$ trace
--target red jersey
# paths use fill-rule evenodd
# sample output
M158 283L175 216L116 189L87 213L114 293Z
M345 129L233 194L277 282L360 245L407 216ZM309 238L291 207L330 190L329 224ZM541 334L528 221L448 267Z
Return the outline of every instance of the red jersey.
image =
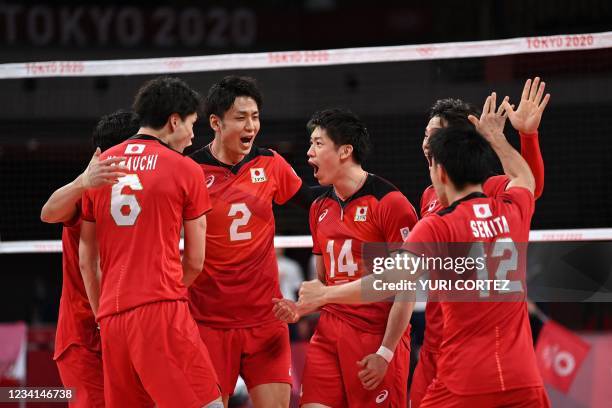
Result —
M256 326L275 321L272 298L283 298L279 287L278 268L274 246L275 225L273 203L282 204L289 200L300 189L302 182L290 165L276 152L254 146L249 154L241 162L234 166L225 165L217 161L207 146L190 155L207 174L206 180L213 208L208 218L204 271L189 289L190 307L195 320L213 328L242 328Z
M420 212L421 218L437 212L445 208L439 203L435 190L431 184L430 186L425 189L421 197L420 208ZM499 194L504 192L509 181L508 175L497 175L488 178L483 184L483 191L486 196L491 197L495 197Z
M426 321L423 347L432 352L437 352L442 340L443 323L442 308L437 302L430 301L426 304L425 315ZM439 202L434 188L430 184L424 191L421 197L420 210L420 214L422 218L440 211L444 208ZM483 184L483 190L485 194L490 197L495 197L504 191L510 179L505 175L496 175L488 178Z
M454 394L480 394L543 385L537 369L526 302L439 302L444 320L440 355L437 366L437 376ZM425 218L416 226L406 241L407 245L412 242L435 243L459 242L463 243L476 242L494 243L501 239L510 239L516 243L528 243L530 224L534 209L534 196L525 188L512 188L494 198L487 198L483 193L473 193L454 203L446 209ZM481 227L479 223L489 223L490 228ZM496 279L502 279L496 271Z
M62 246L63 280L55 342L55 348L54 359L58 359L70 345L81 345L92 351L100 351L100 338L94 315L89 302L80 270L78 253L81 224L81 201L79 200L77 207L77 212L74 217L63 225L62 234Z
M363 263L363 244L372 243L402 243L418 220L416 212L406 197L394 186L387 181L375 175L369 174L362 188L346 201L340 201L332 188L311 204L309 221L313 242L313 254L322 255L325 265L325 284L329 286L342 284L359 279L367 274L367 269ZM330 304L324 306L323 310L332 314L363 331L374 333L384 333L392 301L358 305Z
M202 171L194 161L173 150L152 136L138 135L107 150L100 156L100 160L116 156L125 156L130 174L123 177L115 185L87 191L83 199L83 220L96 222L96 233L99 247L102 276L98 318L117 313L148 303L165 300L187 300L187 291L182 282L183 272L179 249L180 232L183 220L196 219L210 210L210 204Z

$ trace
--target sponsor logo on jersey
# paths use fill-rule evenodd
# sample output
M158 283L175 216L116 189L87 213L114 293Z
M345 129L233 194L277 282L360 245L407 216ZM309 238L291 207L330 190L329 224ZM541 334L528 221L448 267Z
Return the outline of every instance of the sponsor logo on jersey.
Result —
M318 222L320 222L324 219L328 212L328 209L325 209L320 215L318 219Z
M475 204L474 203L473 208L474 213L477 218L487 218L492 216L492 213L489 204Z
M214 182L215 180L215 179L214 175L209 175L208 177L207 175L206 182L205 180L207 188L210 188Z
M434 211L433 210L437 204L438 201L436 200L432 200L429 205L427 211L428 212Z
M250 171L251 175L251 179L253 183L258 183L265 182L267 179L263 168L251 168Z
M355 214L354 221L359 222L365 222L367 217L367 213L368 207L366 206L357 206Z
M376 398L375 400L377 404L380 404L386 400L389 394L389 391L387 390L383 390Z
M403 240L405 241L408 237L410 230L410 228L409 227L405 227L400 229L400 233L402 237Z
M145 146L144 144L128 144L125 149L124 154L141 154L144 152Z

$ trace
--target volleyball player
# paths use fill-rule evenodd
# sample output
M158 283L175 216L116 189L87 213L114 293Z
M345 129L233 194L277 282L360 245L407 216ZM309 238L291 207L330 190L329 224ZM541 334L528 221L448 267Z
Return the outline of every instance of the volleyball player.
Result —
M289 164L276 151L258 147L254 143L260 129L260 115L263 99L260 91L253 78L228 76L211 87L205 100L205 116L214 132L213 142L190 155L204 170L212 204L206 236L207 253L202 274L190 289L190 307L203 339L208 347L220 380L224 403L228 401L240 374L245 381L255 408L288 408L292 381L291 368L291 354L287 324L276 319L273 313L272 299L282 297L278 280L278 268L274 247L275 222L272 206L303 198L307 204L309 191Z
M100 153L124 140L137 132L139 127L137 117L130 111L118 111L101 118L94 129L92 137L93 145L96 150L85 171L73 181L55 191L44 205L41 212L41 220L50 223L63 222L62 235L63 269L62 288L56 333L54 358L64 387L75 389L76 393L69 406L75 408L104 407L103 373L99 331L87 295L79 267L78 249L81 225L81 197L83 192L88 189L116 183L118 178L124 175L125 167L117 164L124 158L108 158L99 162Z
M416 212L404 195L389 182L364 170L362 164L370 149L368 132L361 120L348 110L331 109L315 113L307 125L311 134L311 146L308 152L309 163L314 169L314 175L320 184L331 187L311 205L310 225L319 280L329 286L342 285L358 279L366 274L365 246L402 242L417 221ZM406 406L407 383L410 350L409 325L411 309L397 301L358 305L327 304L323 307L317 329L309 344L303 378L301 403L303 407L385 407ZM279 318L294 321L308 311L293 307L296 313L286 313L293 308L290 301L285 300L277 302L276 311ZM388 254L389 249L385 246L384 253Z
M88 295L101 329L106 407L144 406L171 407L217 407L222 405L216 376L206 348L200 337L196 324L189 312L186 288L201 271L204 259L206 216L210 206L203 172L197 164L181 154L193 137L193 125L197 118L200 102L199 95L178 78L163 77L149 81L137 93L133 107L139 117L141 126L137 135L106 151L101 157L124 156L128 174L115 185L88 191L83 196L83 218L79 251L82 272L86 285L97 280L96 274L98 254L102 276L99 294L95 289ZM182 225L184 232L184 251L181 259L178 247Z
M536 101L542 100L546 84L537 77L525 82L519 105L515 112L511 107L508 112L511 125L519 132L521 147L521 154L530 166L535 179L536 185L534 193L536 200L542 194L544 182L544 167L538 141L538 129L543 112ZM429 301L426 305L425 315L426 319L424 341L419 353L419 359L412 378L410 393L410 400L412 408L418 408L427 388L436 374L436 363L442 338L443 323L442 308L437 302ZM472 126L468 120L469 115L479 116L479 109L470 104L458 99L444 99L436 101L430 111L430 119L425 130L422 148L428 163L431 164L428 139L438 130L450 126ZM436 213L444 208L439 201L433 186L429 186L422 194L420 210L421 218ZM509 181L507 175L495 175L487 178L483 185L483 191L488 197L493 197L504 190Z

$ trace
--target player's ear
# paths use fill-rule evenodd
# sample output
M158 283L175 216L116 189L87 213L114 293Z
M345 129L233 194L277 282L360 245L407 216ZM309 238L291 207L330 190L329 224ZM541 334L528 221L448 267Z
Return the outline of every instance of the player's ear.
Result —
M179 126L181 119L180 115L176 114L178 113L174 113L169 116L168 123L169 123L171 132L174 132L177 127Z
M353 151L353 146L351 145L342 145L340 149L340 158L342 159L346 159L350 157Z
M220 131L221 127L221 122L220 118L216 115L215 114L211 114L209 118L209 123L211 128L216 132Z

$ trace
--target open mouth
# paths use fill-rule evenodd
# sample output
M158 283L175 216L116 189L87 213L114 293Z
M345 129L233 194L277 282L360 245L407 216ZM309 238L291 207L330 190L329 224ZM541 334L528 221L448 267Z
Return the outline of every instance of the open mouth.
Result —
M308 164L313 167L313 174L316 178L319 168L316 164L310 161L308 161Z
M240 138L241 143L243 146L244 147L250 147L250 146L252 142L254 137L250 137L246 136Z

